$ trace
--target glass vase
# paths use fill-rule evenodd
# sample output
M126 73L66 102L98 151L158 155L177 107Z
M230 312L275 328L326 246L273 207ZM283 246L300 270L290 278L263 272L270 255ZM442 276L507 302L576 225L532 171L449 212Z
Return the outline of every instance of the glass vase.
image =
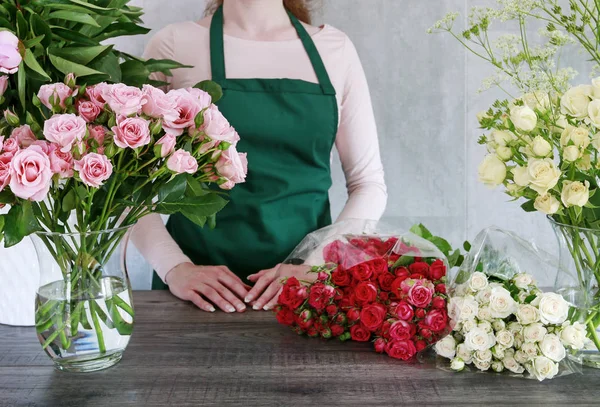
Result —
M600 293L599 289L600 273L600 230L583 228L559 223L549 218L559 242L559 248L560 264L555 283L555 291L561 294L566 299L576 307L576 313L571 320L579 320L585 323L587 330L587 344L581 355L584 364L600 369Z
M134 318L131 289L125 262L130 227L97 232L81 233L37 233L33 239L39 263L40 277L35 306L35 319L37 334L43 349L53 361L58 370L73 372L89 372L107 368L119 362L132 334Z

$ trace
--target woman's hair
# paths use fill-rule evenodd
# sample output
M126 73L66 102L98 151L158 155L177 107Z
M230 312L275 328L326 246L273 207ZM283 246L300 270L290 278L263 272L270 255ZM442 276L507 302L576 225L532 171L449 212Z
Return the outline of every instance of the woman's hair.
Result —
M302 21L310 25L311 21L311 8L309 4L312 0L283 0L284 6L288 10L296 17L301 21ZM222 5L224 0L210 0L206 6L205 15L211 15L216 11L218 7Z

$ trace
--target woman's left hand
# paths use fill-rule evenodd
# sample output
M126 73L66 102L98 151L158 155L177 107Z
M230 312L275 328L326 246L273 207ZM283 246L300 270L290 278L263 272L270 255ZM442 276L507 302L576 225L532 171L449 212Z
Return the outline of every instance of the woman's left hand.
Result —
M282 287L281 281L286 278L295 277L301 280L315 280L316 274L314 276L309 272L311 268L307 266L300 265L280 264L271 269L263 270L255 274L248 276L248 280L256 284L249 292L245 299L245 303L251 303L256 299L253 305L253 310L261 310L259 309L269 310L273 308L277 303Z

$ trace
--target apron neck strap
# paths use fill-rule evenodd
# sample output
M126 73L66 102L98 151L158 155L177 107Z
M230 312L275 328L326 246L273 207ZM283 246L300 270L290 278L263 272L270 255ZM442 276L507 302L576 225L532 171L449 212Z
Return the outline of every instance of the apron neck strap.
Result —
M210 28L210 43L211 59L212 81L220 82L226 79L224 52L223 27L223 6L220 6L213 15ZM335 95L335 91L321 57L311 37L298 19L293 14L288 11L290 19L308 55L322 90L324 94L331 95Z

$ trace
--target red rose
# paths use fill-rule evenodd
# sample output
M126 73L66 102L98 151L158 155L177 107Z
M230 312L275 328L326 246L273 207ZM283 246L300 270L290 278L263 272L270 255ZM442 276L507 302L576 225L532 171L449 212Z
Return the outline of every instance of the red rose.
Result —
M431 338L432 337L432 333L430 329L424 328L425 329L421 329L419 333L420 333L421 336L427 339Z
M411 339L416 333L416 326L407 322L402 320L398 320L391 325L389 336L394 340L402 340Z
M385 351L386 343L385 339L381 338L377 338L374 343L375 351L378 353L382 353Z
M434 289L433 285L429 286L430 285L419 283L426 280L420 280L413 286L412 286L408 292L408 301L413 305L417 307L428 307L433 297Z
M401 301L395 308L393 313L400 319L406 321L412 321L412 320L414 316L414 311L412 307L409 303L405 301Z
M388 343L386 347L386 352L390 357L406 361L412 358L416 353L416 348L414 342L410 340L405 340L401 341L393 341Z
M420 308L419 307L416 311L415 309L415 315L417 319L421 319L425 318L426 314L426 311L424 309Z
M431 331L435 332L439 332L443 331L446 327L448 322L448 318L445 310L435 309L429 312L423 321Z
M295 316L293 312L293 311L286 307L284 307L277 313L276 317L279 323L285 325L290 326L294 324L295 322Z
M308 301L309 305L316 309L316 310L321 311L327 306L329 302L333 297L335 290L330 286L320 283L316 283L311 287Z
M294 277L290 277L286 282L278 299L279 304L287 306L293 310L297 309L304 301L307 297L307 291L306 287L302 286L298 280Z
M323 328L320 332L322 338L326 339L330 339L332 336L332 332L330 328Z
M351 283L351 277L349 273L343 268L340 266L332 273L331 277L333 284L334 284L340 287L344 287L350 285Z
M326 263L340 263L343 253L344 245L341 241L337 240L326 246L323 250L323 256Z
M389 293L387 292L381 292L380 291L379 296L380 301L384 302L388 301L389 297Z
M313 326L314 320L312 319L304 320L301 318L297 318L296 321L297 325L304 331L306 331Z
M326 311L328 315L333 316L338 312L338 309L336 305L332 304L326 307Z
M352 309L350 309L347 313L347 318L349 323L354 323L358 321L360 317L360 312L358 309L354 308Z
M364 304L372 302L376 300L378 295L377 289L375 285L369 282L361 282L355 287L354 294L356 302L360 304Z
M336 287L334 297L334 301L340 301L343 297L343 293L341 289L337 288Z
M405 267L400 267L395 270L395 274L397 278L400 278L407 279L410 275L411 274L409 270Z
M392 285L396 278L394 275L388 272L385 272L378 275L378 280L381 290L387 291L391 291L392 289Z
M343 334L345 331L344 327L340 325L336 324L335 324L331 326L331 334L335 337L337 337Z
M401 256L399 254L393 253L388 256L388 263L389 267L392 267L398 260Z
M419 340L415 342L415 347L417 352L419 352L423 350L427 347L427 343L426 342L422 340Z
M347 322L347 319L346 314L342 313L338 313L334 318L334 321L336 324L343 325Z
M437 261L433 262L431 266L430 265L429 275L432 280L441 280L446 274L446 267L443 261L441 260L435 260Z
M440 309L445 309L446 307L446 302L444 298L437 296L439 297L434 297L433 300L432 304L433 308Z
M426 277L426 276L421 274L415 273L413 274L411 274L410 277L411 279L418 280L425 279Z
M386 316L386 310L384 306L380 304L371 304L364 307L361 312L360 315L361 322L369 331L373 332L380 328Z
M319 335L319 333L317 329L313 326L312 326L308 328L307 333L310 337L315 337Z
M355 279L359 281L365 281L369 279L370 279L373 274L373 271L368 263L362 263L356 265L349 270L354 278Z
M371 260L369 263L370 267L375 275L379 275L383 273L387 273L388 271L388 265L386 260L382 258L378 258Z
M369 341L371 334L367 329L360 324L355 324L357 325L352 326L350 330L352 340L356 341L363 342Z
M409 271L413 274L419 274L425 276L427 276L429 271L429 266L427 263L423 262L415 262L409 266Z
M446 288L445 284L437 284L435 287L435 291L442 294L446 294Z
M404 292L403 294L402 286L405 281L407 277L397 277L392 283L391 289L391 293L395 298L400 299L404 297Z

